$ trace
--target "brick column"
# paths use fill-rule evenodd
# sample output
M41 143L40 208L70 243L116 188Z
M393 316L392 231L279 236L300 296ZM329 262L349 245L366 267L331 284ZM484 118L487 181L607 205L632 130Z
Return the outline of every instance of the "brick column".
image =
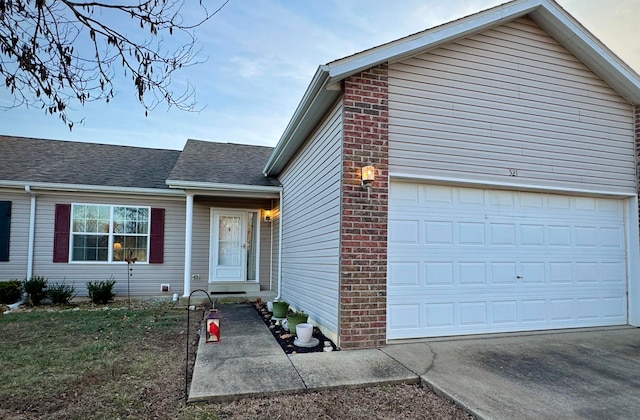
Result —
M343 154L342 220L341 229L342 244L341 255L340 317L339 336L341 348L371 348L386 345L387 253L388 186L388 66L383 64L347 78L344 83L343 134ZM375 181L369 193L361 188L361 170L369 161L376 169Z

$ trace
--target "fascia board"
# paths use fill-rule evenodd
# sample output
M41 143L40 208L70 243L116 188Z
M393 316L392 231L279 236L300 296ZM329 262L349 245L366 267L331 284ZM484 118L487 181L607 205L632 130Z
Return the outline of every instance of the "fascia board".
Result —
M273 151L263 170L265 176L277 175L281 171L288 160L297 150L305 139L307 134L315 127L320 118L324 116L322 110L328 107L340 93L340 91L326 89L329 79L327 66L319 66L312 80L284 132Z
M243 192L256 193L268 193L277 194L281 191L282 187L270 186L259 186L236 184L213 183L203 182L195 182L176 180L167 180L166 183L170 188L176 188L193 190L210 191L230 192L233 191L243 193Z
M328 64L329 70L329 76L333 79L343 79L364 70L385 62L396 62L421 53L452 41L487 29L498 25L507 20L512 20L530 13L543 4L540 0L523 0L500 5L488 10L409 36L333 62Z
M19 188L24 189L25 186L29 186L33 190L68 192L103 193L126 194L165 196L184 196L184 192L178 190L143 188L124 187L114 186L102 186L77 184L50 183L15 181L0 181L0 187L15 188Z
M579 23L565 11L558 7L544 8L537 9L530 17L543 29L599 76L619 94L633 104L640 104L640 76Z

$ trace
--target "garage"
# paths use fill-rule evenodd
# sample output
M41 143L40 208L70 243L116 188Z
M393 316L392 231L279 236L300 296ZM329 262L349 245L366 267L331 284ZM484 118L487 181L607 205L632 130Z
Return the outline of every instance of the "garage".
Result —
M627 324L627 274L624 199L425 184L405 181L393 181L390 187L388 253L388 302L387 339L396 339L615 325Z

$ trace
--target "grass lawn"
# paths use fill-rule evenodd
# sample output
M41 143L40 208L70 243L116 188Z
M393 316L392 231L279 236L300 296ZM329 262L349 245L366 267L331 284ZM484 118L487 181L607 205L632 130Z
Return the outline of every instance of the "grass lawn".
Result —
M248 399L228 403L184 405L185 333L187 312L184 308L157 303L135 303L133 309L117 308L106 310L85 305L78 310L52 310L46 306L30 312L22 311L0 316L0 419L123 419L216 419L225 418L260 419L418 418L469 419L468 415L426 389L410 385L328 391L270 398ZM191 352L195 352L197 326L203 315L203 310L191 311Z
M180 414L183 396L186 313L184 307L177 309L166 303L156 304L145 308L129 310L124 309L61 311L36 310L32 312L19 312L0 316L0 418L174 418ZM203 315L201 311L192 312L192 325L197 324Z

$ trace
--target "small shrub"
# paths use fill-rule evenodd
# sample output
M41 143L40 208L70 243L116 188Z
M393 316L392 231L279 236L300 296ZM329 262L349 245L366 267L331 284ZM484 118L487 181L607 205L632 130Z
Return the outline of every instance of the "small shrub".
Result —
M97 281L91 282L87 282L86 284L91 301L96 304L107 304L115 295L112 289L116 282L113 277L108 280Z
M25 280L23 284L24 291L28 293L32 304L35 305L39 305L44 298L46 297L46 293L45 289L47 289L48 279L43 276L32 276L30 280Z
M51 286L47 289L47 295L51 300L53 304L67 304L77 295L75 287L72 285L67 285L63 282L59 284L55 284Z
M5 304L11 304L17 302L21 298L22 292L22 282L16 279L12 279L12 280L0 282L0 303Z

